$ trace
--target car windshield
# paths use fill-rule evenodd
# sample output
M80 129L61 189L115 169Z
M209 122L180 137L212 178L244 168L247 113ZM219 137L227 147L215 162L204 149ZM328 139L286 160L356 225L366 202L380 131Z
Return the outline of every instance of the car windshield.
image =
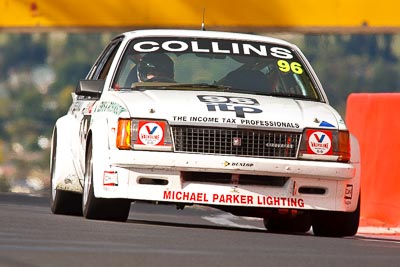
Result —
M129 44L122 58L112 89L117 90L135 89L184 90L219 90L307 99L319 101L320 96L308 74L308 71L296 53L289 48L281 45L256 42L220 39L192 38L155 37L133 39Z

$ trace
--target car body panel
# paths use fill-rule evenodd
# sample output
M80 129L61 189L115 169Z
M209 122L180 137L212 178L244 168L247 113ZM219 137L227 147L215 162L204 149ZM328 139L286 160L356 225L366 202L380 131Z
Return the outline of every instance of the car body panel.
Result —
M346 125L340 115L330 106L325 93L311 66L297 47L287 42L271 38L242 34L178 30L144 30L125 33L113 40L115 45L105 49L88 75L87 80L102 78L102 71L97 75L97 70L107 65L101 96L73 94L73 102L67 114L58 120L55 127L63 141L57 142L57 151L63 151L73 164L67 164L63 173L65 177L57 177L57 189L81 192L84 178L86 150L89 140L93 145L93 175L94 195L99 198L110 198L170 202L178 204L201 204L213 206L253 207L277 209L352 211L356 210L360 189L360 164L359 145L354 136L350 136L351 158L349 163L337 162L319 158L308 160L298 158L299 150L295 158L240 156L219 154L161 151L156 147L152 150L119 150L116 145L119 118L138 119L145 121L162 121L168 127L186 126L207 128L244 129L248 131L265 131L298 133L304 138L305 129L314 129L314 135L331 131L347 131ZM124 54L130 41L137 37L190 37L263 42L289 47L301 60L319 96L319 101L314 101L292 97L284 97L201 87L176 88L167 86L117 90L114 84ZM158 126L147 126L148 133L154 132ZM242 185L241 178L248 179Z

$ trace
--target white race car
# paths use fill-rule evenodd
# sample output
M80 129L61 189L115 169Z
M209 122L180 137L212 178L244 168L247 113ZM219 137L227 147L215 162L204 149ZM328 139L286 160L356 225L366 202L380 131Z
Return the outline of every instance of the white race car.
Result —
M358 142L349 132L342 118L330 105L321 85L309 62L295 45L281 40L261 36L222 32L185 30L139 30L121 34L112 40L99 57L84 80L79 81L68 113L57 120L53 133L51 156L51 210L57 214L83 214L84 218L121 221L127 221L131 202L142 201L173 203L179 208L192 204L206 205L239 215L264 218L265 227L272 232L308 232L312 226L314 234L324 236L351 236L357 233L360 209L360 156Z

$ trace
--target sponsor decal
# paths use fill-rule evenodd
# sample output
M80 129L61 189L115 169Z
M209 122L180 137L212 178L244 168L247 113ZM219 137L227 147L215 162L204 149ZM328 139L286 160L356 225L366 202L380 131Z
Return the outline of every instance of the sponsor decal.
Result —
M231 162L225 161L224 163L224 167L232 166L233 167L253 167L254 165L254 163L240 162Z
M308 142L307 153L311 154L326 155L331 155L332 153L332 133L328 131L322 131L308 130L307 133Z
M297 129L301 126L297 123L280 121L272 121L254 120L242 119L240 120L241 124L256 126L274 127L283 128L292 128Z
M221 96L211 95L197 95L198 99L202 102L206 103L207 110L210 112L218 112L216 111L225 112L234 112L237 118L244 118L247 113L251 114L257 113L261 113L264 111L254 106L259 106L259 102L254 98L236 97Z
M328 122L324 121L323 121L321 122L320 122L319 126L322 127L330 127L334 128L335 126Z
M230 192L233 193L239 193L238 189L239 188L235 185L233 187L232 185ZM238 184L238 180L237 183L235 179L233 182L232 180L232 184L237 184Z
M177 122L187 122L188 120L187 116L173 116L173 120Z
M197 192L175 191L167 190L163 192L163 200L189 202L198 202L214 204L233 204L250 205L254 205L268 207L279 207L302 208L305 204L303 198L283 197L278 197L258 195L257 196L236 194L209 193L205 192Z
M103 101L96 107L95 112L110 112L116 115L118 115L127 110L126 109L126 108L115 102Z
M278 128L286 128L299 129L300 127L299 123L280 121L276 121L254 120L247 119L227 118L210 117L204 116L173 116L173 120L176 122L192 122L213 123L236 124L252 126L258 126Z
M275 143L266 143L265 146L269 148L281 148L290 149L294 148L294 144L290 143L290 139L287 140L289 141L285 144Z
M117 171L104 171L103 180L103 185L106 186L118 186L118 175Z
M303 73L303 69L300 63L296 62L293 62L289 63L288 61L284 60L278 60L277 63L279 70L285 73L287 73L290 71L291 71L296 74L300 74L299 75Z
M232 145L238 147L240 147L242 143L242 139L239 137L233 137L232 141Z
M132 45L132 51L139 53L162 52L182 53L186 53L188 52L199 53L233 55L242 55L257 56L282 59L293 59L294 57L291 50L284 47L266 43L242 41L236 41L217 39L195 38L197 39L187 38L178 38L174 39L168 38L154 38L148 39L142 38Z
M353 185L351 184L347 184L346 186L344 200L345 198L345 202L347 205L351 204L351 202L353 195Z
M190 118L189 116L189 121L192 122L196 122L213 123L219 123L223 121L223 120L217 117L212 117L196 116L191 116Z
M164 145L165 122L159 121L139 121L138 128L138 144L153 146L160 145Z

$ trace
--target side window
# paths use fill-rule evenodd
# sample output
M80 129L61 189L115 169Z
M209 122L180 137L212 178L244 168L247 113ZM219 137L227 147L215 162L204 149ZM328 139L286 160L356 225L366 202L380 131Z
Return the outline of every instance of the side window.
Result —
M118 41L111 43L106 49L103 53L102 55L96 63L93 70L95 72L88 78L93 79L105 79L110 69L111 64L121 43L120 39Z
M110 67L112 63L118 49L120 44L120 41L113 49L111 52L111 53L105 62L101 71L98 79L106 79L106 77L110 69Z

